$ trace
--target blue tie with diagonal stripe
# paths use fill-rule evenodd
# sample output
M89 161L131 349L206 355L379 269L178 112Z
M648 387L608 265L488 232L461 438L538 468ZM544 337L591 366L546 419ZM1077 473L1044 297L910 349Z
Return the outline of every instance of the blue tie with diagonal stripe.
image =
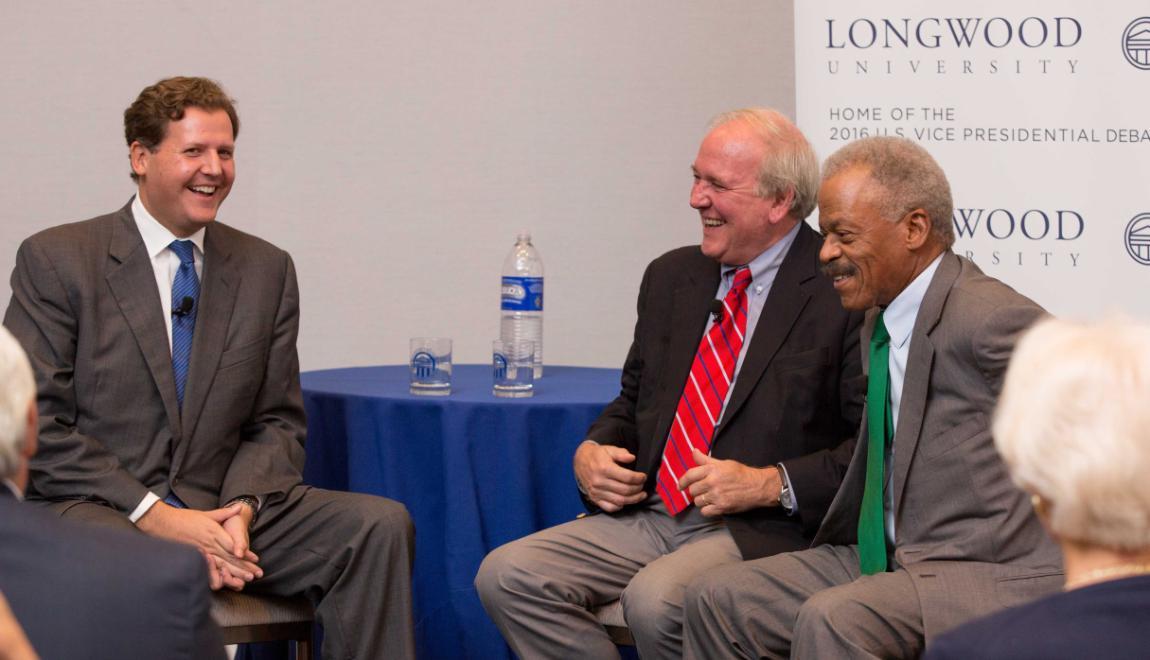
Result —
M178 401L182 406L191 353L200 285L195 269L193 241L175 240L168 247L180 258L180 265L173 280L171 304L172 312L172 363Z

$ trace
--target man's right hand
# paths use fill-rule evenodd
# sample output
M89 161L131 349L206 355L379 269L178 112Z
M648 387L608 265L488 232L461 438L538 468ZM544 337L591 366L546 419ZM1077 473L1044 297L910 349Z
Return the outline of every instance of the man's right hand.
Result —
M628 505L640 502L647 497L643 490L646 475L621 466L635 462L636 457L624 448L611 445L601 445L592 441L585 441L577 448L574 458L574 467L576 479L589 499L604 512L615 512Z
M207 561L213 591L225 586L238 591L247 583L263 575L262 569L251 559L252 555L242 558L235 557L233 537L224 529L223 522L239 514L244 504L236 503L224 508L207 511L175 508L163 502L156 502L136 523L140 530L150 535L190 545L198 549Z

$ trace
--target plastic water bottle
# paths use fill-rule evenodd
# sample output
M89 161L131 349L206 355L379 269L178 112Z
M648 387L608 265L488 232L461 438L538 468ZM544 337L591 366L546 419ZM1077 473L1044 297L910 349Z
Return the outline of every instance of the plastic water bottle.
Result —
M516 243L504 262L502 273L500 338L504 341L517 341L530 340L535 342L534 367L534 379L542 377L543 315L543 264L538 252L531 242L531 234L527 231L519 231Z

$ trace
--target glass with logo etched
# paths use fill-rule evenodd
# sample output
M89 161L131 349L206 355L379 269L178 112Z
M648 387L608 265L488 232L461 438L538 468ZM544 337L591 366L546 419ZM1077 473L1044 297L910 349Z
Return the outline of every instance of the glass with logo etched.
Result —
M424 337L410 338L409 347L410 384L409 391L413 395L444 396L451 394L452 354L452 340L448 338Z
M513 341L495 340L493 344L493 394L498 397L520 398L533 396L535 342L530 340L517 340Z

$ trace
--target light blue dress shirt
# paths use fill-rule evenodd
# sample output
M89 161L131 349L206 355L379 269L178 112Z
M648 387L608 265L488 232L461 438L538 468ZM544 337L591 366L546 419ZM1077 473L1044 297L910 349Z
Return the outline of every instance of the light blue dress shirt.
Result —
M894 433L897 434L901 398L904 384L911 335L924 296L943 257L940 253L883 311L883 320L890 336L890 345L888 358L890 381L890 400ZM894 440L887 449L884 463L886 467L884 497L884 508L888 546L893 548L895 540L895 523L891 461Z

